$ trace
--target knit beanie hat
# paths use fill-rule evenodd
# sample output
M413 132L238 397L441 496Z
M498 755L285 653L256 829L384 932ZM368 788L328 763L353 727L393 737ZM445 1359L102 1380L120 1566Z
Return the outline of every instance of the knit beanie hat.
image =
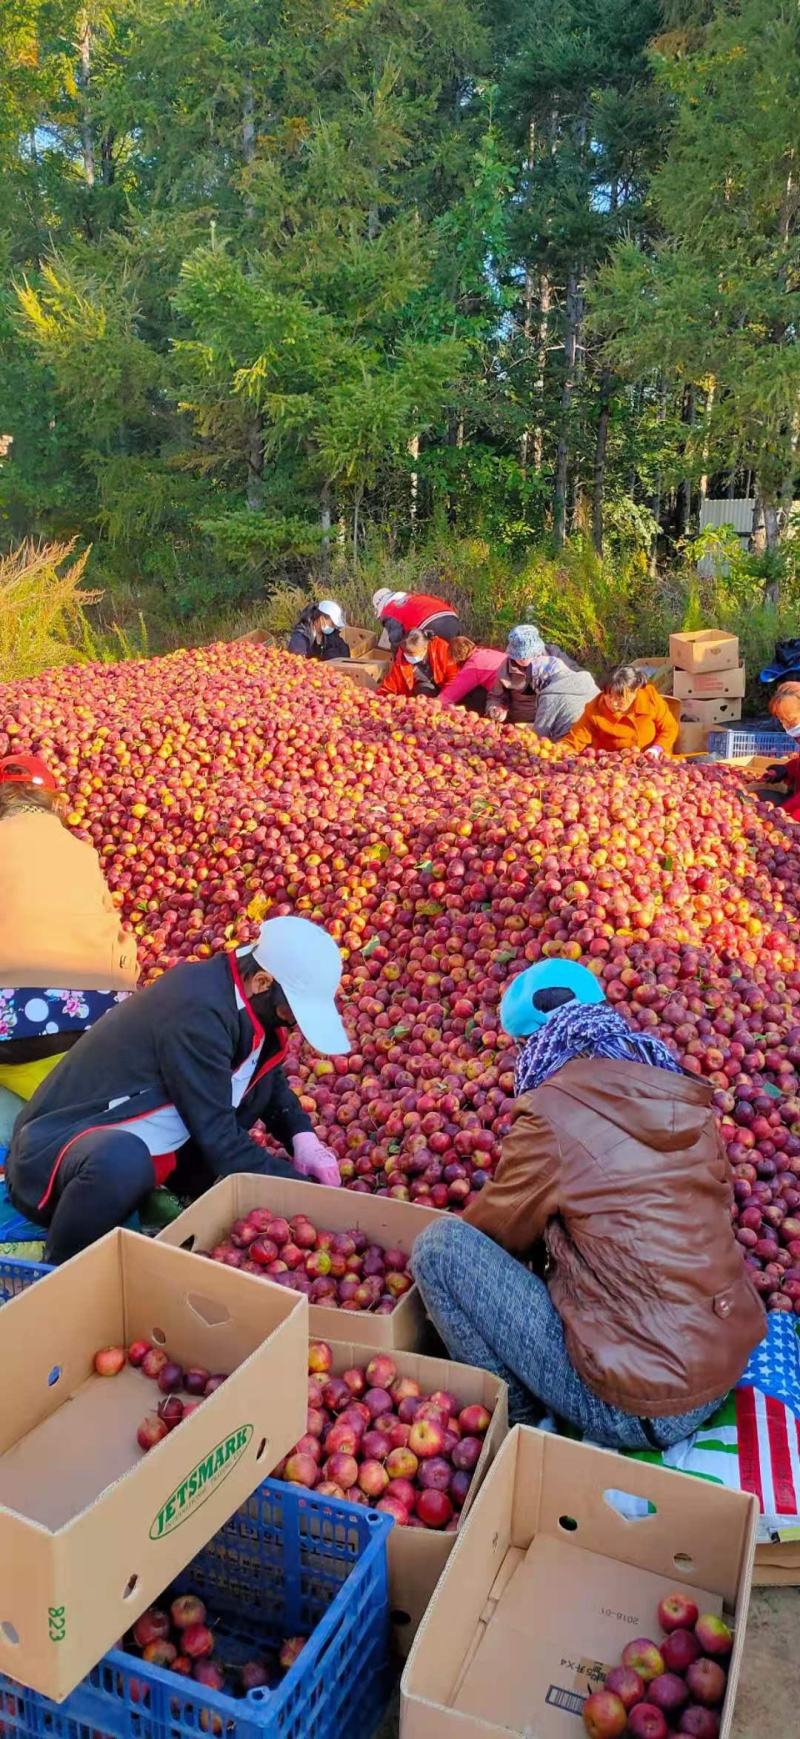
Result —
M528 664L545 653L545 644L537 628L531 624L522 624L513 628L509 633L507 647L507 656L519 662Z

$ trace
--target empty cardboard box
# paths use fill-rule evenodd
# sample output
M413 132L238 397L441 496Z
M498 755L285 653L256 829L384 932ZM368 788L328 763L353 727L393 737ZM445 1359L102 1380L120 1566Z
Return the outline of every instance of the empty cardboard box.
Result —
M358 686L374 691L389 667L390 657L377 650L367 656L345 660L330 660L325 667Z
M745 665L725 670L692 673L676 668L673 673L673 691L676 697L687 700L740 699L744 697L746 685Z
M726 632L713 629L671 634L669 642L669 654L674 667L692 673L737 669L739 665L739 645L737 637Z
M305 1428L308 1307L305 1298L216 1264L204 1263L131 1232L115 1231L5 1305L0 1313L0 1364L5 1382L0 1435L0 1672L59 1702L63 1699L246 1499ZM178 1362L226 1374L226 1381L146 1455L137 1444L137 1427L162 1398L158 1385L128 1364L112 1379L94 1373L94 1355L102 1346L127 1346L137 1337L164 1345Z
M233 1222L257 1207L267 1207L277 1216L288 1218L305 1213L319 1229L342 1232L357 1228L365 1232L371 1241L409 1253L418 1234L438 1216L438 1211L384 1197L370 1196L341 1189L322 1189L315 1183L247 1174L233 1174L216 1184L159 1234L159 1242L207 1252L220 1242ZM316 1304L310 1306L309 1333L331 1340L357 1325L359 1341L376 1349L415 1349L420 1345L425 1325L425 1311L415 1285L399 1300L392 1313L379 1316L367 1311L342 1314L340 1308Z
M684 756L696 755L705 752L707 746L708 728L699 722L681 721L675 752L679 755Z
M459 1534L395 1525L388 1539L390 1601L396 1650L406 1656L442 1572ZM443 1390L453 1393L462 1407L479 1401L493 1414L461 1516L467 1517L485 1476L508 1431L507 1385L486 1371L446 1360L407 1352L391 1353L399 1375L416 1378L425 1394ZM367 1362L375 1353L374 1346L331 1341L334 1374Z
M668 657L651 655L637 658L631 660L631 666L642 673L648 682L662 694L669 695L671 687L672 671L672 660Z
M656 1608L666 1593L686 1588L704 1611L728 1612L736 1632L719 1739L729 1739L743 1647L758 1515L756 1498L528 1428L516 1427L506 1440L486 1478L421 1625L402 1678L401 1739L581 1739L583 1703L632 1639L660 1634ZM620 1493L647 1501L652 1511L636 1520L625 1519L619 1506Z

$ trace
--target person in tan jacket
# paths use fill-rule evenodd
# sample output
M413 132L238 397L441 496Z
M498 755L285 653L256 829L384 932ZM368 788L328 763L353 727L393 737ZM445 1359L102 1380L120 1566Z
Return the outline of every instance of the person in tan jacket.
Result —
M700 1427L736 1383L766 1330L765 1314L732 1231L728 1163L712 1116L710 1087L702 1080L685 1074L661 1040L635 1030L604 1002L585 1005L552 985L544 992L547 1017L530 1035L518 1060L513 1121L496 1173L460 1220L444 1215L415 1241L412 1269L430 1315L453 1358L494 1372L509 1382L510 1411L516 1422L536 1423L547 1412L601 1444L624 1449L666 1448ZM540 1278L525 1264L542 1252L543 1240L547 1278Z
M52 1068L101 1014L137 987L136 937L123 930L93 847L72 835L60 822L55 781L45 764L35 755L13 755L0 762L0 1145L6 1145L17 1114Z

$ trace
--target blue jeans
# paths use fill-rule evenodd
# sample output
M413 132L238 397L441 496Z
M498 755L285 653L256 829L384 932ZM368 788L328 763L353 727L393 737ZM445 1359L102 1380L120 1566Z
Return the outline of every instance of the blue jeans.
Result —
M601 1400L577 1374L567 1354L562 1323L543 1281L482 1233L457 1218L443 1214L416 1238L411 1266L429 1314L453 1359L490 1371L508 1383L511 1422L534 1424L548 1411L601 1445L628 1450L663 1449L689 1436L717 1410L723 1397L685 1414L644 1421Z

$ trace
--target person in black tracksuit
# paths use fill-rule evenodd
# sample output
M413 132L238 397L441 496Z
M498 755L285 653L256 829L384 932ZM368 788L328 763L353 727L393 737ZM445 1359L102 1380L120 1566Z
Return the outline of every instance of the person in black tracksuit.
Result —
M324 605L311 604L302 612L289 637L288 651L301 657L325 661L349 659L351 655L349 646L341 631L344 624L344 616L339 606L331 602L330 607L337 616L327 615Z
M6 1163L7 1188L14 1207L47 1230L46 1260L59 1264L128 1218L150 1191L174 1173L176 1188L195 1197L217 1179L236 1171L313 1178L322 1183L339 1182L336 1160L311 1131L311 1124L282 1072L287 1027L295 1021L282 989L249 955L221 954L205 962L179 965L102 1017L44 1081L17 1119ZM258 1120L295 1156L293 1165L252 1143L247 1133Z

